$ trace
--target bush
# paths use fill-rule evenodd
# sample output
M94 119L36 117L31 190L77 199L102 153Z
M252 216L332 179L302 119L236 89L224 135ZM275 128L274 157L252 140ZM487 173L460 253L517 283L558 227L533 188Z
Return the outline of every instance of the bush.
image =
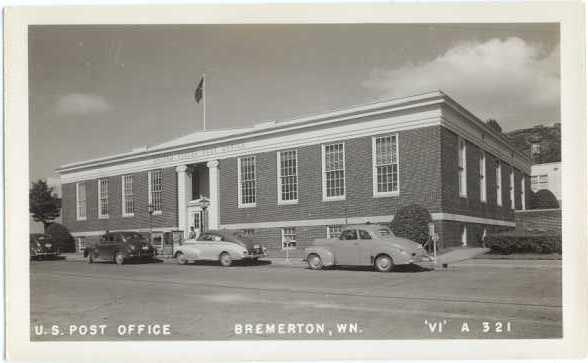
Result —
M504 254L502 255L517 253L533 253L544 254L557 253L561 254L562 250L562 240L561 235L527 234L518 234L510 232L508 233L500 233L486 236L485 243L490 250L490 253L495 254Z
M66 227L58 223L51 223L47 228L46 233L52 236L52 237L60 251L61 252L75 252L75 240Z
M419 205L414 204L400 208L396 214L390 226L395 235L423 244L429 240L429 230L428 225L432 220L430 213L427 209Z
M559 208L559 204L557 199L554 194L550 190L542 189L535 193L531 193L530 200L530 209L548 209Z

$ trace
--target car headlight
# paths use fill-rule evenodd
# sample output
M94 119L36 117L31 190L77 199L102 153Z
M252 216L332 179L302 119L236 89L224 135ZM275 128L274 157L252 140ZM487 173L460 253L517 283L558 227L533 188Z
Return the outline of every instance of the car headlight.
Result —
M255 249L259 249L261 246L258 244L256 244L252 247Z

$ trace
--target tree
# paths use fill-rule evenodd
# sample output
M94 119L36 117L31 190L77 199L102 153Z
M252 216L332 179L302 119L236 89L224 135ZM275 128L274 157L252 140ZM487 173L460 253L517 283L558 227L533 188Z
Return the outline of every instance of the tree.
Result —
M550 191L546 189L542 189L535 193L531 193L530 198L530 209L550 209L559 208L559 203L555 195Z
M486 125L490 128L498 132L498 133L502 133L502 129L499 123L494 119L489 119L486 121Z
M30 213L35 221L43 223L45 231L51 222L60 215L60 199L53 192L53 188L49 187L44 180L38 180L37 182L33 183L29 193Z
M391 228L395 235L423 244L429 239L429 224L432 220L430 213L426 208L416 204L412 204L400 208L394 217L394 219L391 224Z
M61 252L75 252L75 241L73 237L67 228L61 224L55 222L50 224L46 229L46 233L52 236L53 239Z

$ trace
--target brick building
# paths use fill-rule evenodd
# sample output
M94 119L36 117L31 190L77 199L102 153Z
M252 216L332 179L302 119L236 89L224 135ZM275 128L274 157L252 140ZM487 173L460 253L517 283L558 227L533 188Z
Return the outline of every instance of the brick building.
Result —
M175 230L186 231L191 227L212 229L223 228L246 230L267 246L273 255L280 255L287 249L301 249L315 238L335 236L344 223L390 223L399 207L417 203L431 212L442 245L478 245L483 234L497 229L514 228L514 209L525 209L529 192L531 159L511 146L505 137L490 128L441 91L425 94L376 103L289 121L264 123L250 128L197 132L163 144L127 153L64 165L58 169L62 185L64 223L80 241L96 238L106 230L133 230L148 232L152 227L155 242L160 244L162 233Z

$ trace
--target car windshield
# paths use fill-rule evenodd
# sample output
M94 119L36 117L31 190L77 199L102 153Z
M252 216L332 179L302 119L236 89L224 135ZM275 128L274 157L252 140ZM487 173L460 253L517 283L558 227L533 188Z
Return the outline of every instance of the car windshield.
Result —
M142 241L143 239L142 235L138 233L126 233L121 235L122 239L122 240L126 242L131 241Z
M380 237L385 238L390 238L394 237L392 231L386 228L381 228L383 229L378 229L378 231L377 232Z

